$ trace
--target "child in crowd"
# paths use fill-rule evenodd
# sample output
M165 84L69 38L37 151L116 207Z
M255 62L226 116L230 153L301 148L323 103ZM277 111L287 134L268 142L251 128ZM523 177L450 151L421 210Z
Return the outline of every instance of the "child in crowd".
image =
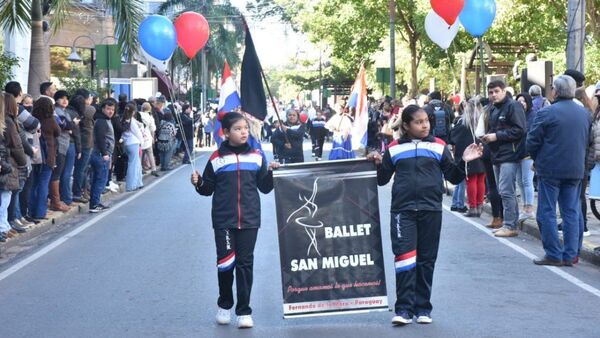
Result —
M427 113L420 106L408 105L401 114L403 135L400 139L393 141L383 155L377 152L371 153L366 157L376 163L379 186L386 185L395 173L392 191L391 216L391 231L392 247L395 258L397 300L395 306L395 315L392 320L393 325L403 325L411 323L413 316L417 316L417 322L423 324L431 323L432 306L430 301L434 267L438 252L442 214L442 200L444 191L443 176L452 183L457 184L465 178L464 163L479 158L482 153L482 147L472 143L465 151L459 164L455 164L448 149L442 140L429 135L430 125Z
M252 310L249 304L252 284L253 266L253 256L261 215L258 190L266 194L273 189L272 169L278 167L278 163L274 162L267 166L265 158L260 151L252 148L249 144L249 123L240 113L231 112L224 115L221 123L226 139L210 158L201 177L197 171L192 172L191 181L198 193L205 196L213 195L212 204L212 219L216 245L219 289L218 307L216 319L217 323L224 325L230 323L230 311L234 303L232 287L234 277L233 272L235 267L236 275L237 304L235 309L239 328L253 328ZM236 205L232 205L230 201L235 201Z

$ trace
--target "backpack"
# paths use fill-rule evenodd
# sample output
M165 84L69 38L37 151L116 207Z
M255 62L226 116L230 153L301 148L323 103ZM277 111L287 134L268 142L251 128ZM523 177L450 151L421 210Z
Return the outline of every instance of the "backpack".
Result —
M437 137L446 137L448 133L448 127L446 119L446 114L445 110L441 107L434 106L434 110L435 124L433 127L433 135Z
M175 128L174 127L172 123L166 122L163 121L160 126L158 133L157 140L162 141L170 142L176 134Z

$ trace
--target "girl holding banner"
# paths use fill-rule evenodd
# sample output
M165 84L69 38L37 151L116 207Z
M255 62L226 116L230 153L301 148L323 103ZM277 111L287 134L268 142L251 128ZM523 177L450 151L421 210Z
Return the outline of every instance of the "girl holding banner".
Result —
M191 174L191 182L199 194L212 197L212 219L216 245L219 289L218 306L216 319L218 324L229 324L231 319L230 311L234 303L232 288L234 277L233 273L235 268L236 276L237 303L235 311L238 318L238 328L253 328L252 311L249 303L252 284L253 266L253 255L261 214L258 191L269 193L273 188L272 170L280 165L273 161L268 167L265 158L259 150L253 149L249 142L249 122L240 114L233 111L223 116L221 123L226 139L212 155L201 178L197 170ZM237 205L231 205L234 200Z
M396 286L397 300L395 304L395 315L392 320L393 325L403 325L411 323L414 315L418 323L427 324L432 322L431 316L432 306L430 301L434 267L438 252L442 215L442 201L444 190L443 177L456 185L465 178L464 168L466 162L479 158L482 154L482 145L471 144L464 152L460 162L455 165L450 152L442 140L429 135L430 125L427 114L420 106L410 105L403 110L401 118L402 137L392 142L382 157L378 152L371 152L366 158L375 162L377 166L378 185L382 186L388 183L395 173L392 191L391 216L391 236L393 252L395 256Z

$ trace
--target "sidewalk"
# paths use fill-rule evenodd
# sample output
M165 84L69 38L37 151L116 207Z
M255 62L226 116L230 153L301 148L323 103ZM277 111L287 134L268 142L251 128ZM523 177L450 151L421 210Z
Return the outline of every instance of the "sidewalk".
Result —
M580 258L596 265L600 266L600 221L594 215L591 210L588 199L587 218L588 222L587 225L591 235L583 238L583 243ZM536 219L529 219L518 226L520 230L540 240L540 234ZM484 211L491 215L491 205L486 202L484 206ZM534 211L537 207L537 192L535 192L534 201ZM451 194L454 190L454 186L448 182L448 188ZM519 207L521 208L522 203L519 199ZM557 216L558 222L560 222L560 217ZM517 194L519 194L519 190L517 187Z
M24 248L36 246L37 244L44 235L57 231L62 231L58 227L65 225L76 217L86 217L89 213L89 203L73 203L70 210L66 212L52 211L51 215L47 216L47 220L42 221L27 228L27 232L20 234L17 236L9 239L4 243L0 243L0 264L3 264L12 259ZM125 181L121 182L116 182L119 186L119 191L115 192L109 191L102 194L102 202L111 202L131 192L126 192L125 185ZM171 161L171 170L175 170L183 163L180 156L174 156ZM153 181L160 178L153 178L150 173L143 175L144 185L147 185ZM161 172L161 177L168 173L169 172ZM199 154L198 149L195 154Z

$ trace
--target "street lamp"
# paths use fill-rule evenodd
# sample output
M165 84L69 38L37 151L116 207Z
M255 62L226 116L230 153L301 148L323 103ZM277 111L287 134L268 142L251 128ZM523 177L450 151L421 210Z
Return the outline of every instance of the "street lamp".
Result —
M81 38L87 38L95 45L94 39L88 35L80 35L74 39L71 49L71 53L67 58L68 61L75 62L82 62L82 59L77 52L76 42ZM110 83L110 54L107 47L107 65L108 63L107 72L107 76L109 91L111 86ZM116 41L116 37L108 35L102 38L99 44L101 44L107 39L112 39ZM92 60L91 71L93 77L94 75L94 59L92 53ZM120 60L123 62L123 59Z

